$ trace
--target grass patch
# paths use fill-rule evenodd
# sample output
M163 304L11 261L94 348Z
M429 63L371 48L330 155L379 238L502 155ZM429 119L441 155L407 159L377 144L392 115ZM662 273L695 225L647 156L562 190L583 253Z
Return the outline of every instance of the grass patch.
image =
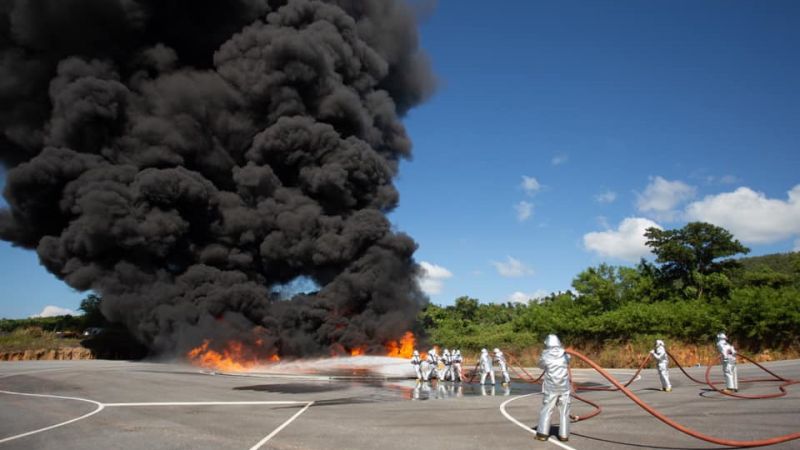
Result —
M45 331L37 327L29 327L25 328L19 328L13 331L6 333L0 333L0 351L17 351L47 349L56 349L66 347L76 347L80 346L81 338L77 337L72 337L50 331Z

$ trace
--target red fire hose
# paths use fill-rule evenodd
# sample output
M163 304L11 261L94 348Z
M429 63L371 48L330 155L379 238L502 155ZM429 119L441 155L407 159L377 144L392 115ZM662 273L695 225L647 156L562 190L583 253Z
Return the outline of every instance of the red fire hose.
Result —
M703 384L708 386L715 391L727 396L744 399L765 399L782 397L787 394L785 387L795 384L800 384L800 381L788 379L782 377L776 374L746 355L740 354L736 355L752 363L770 375L775 378L749 378L738 380L742 383L765 382L775 382L780 381L784 383L778 386L780 392L772 394L756 395L747 395L731 392L717 388L717 385L723 382L712 382L710 379L710 372L713 366L708 366L705 373L705 380L698 380L687 373L683 366L679 363L675 357L668 352L669 356L685 376L697 384Z
M723 439L707 435L682 425L667 417L643 401L631 391L593 361L582 354L571 349L567 349L567 353L583 361L598 372L620 391L647 412L666 424L685 434L710 443L734 447L754 447L772 445L793 440L800 438L800 432L789 434L767 439L745 441L737 440ZM795 384L790 380L786 380L791 384Z
M588 414L581 416L570 415L570 418L575 422L589 419L601 413L602 408L596 403L577 395L578 391L584 390L601 391L620 391L647 412L668 425L692 437L716 444L734 447L754 447L778 444L800 438L800 433L794 433L767 439L746 441L723 439L707 435L682 425L665 416L643 401L627 388L636 378L647 364L651 355L647 355L631 378L622 384L588 357L568 348L567 352L585 362L611 383L613 387L584 387L573 385L573 398L591 406L595 409ZM717 382L712 382L709 375L712 365L707 368L705 382L697 379L688 374L681 364L676 360L674 356L668 353L680 370L691 380L699 384L706 384L716 391L732 397L751 399L760 399L780 397L786 395L785 387L794 384L800 384L800 381L783 378L745 355L737 355L754 364L775 378L759 379L745 379L740 382L751 382L780 381L784 383L778 387L781 392L776 394L758 395L749 396L740 394L724 392L716 388ZM525 382L538 384L544 376L544 372L535 378L522 366L516 358L509 354L509 359L515 363L524 374L520 374L515 365L509 364L509 367L519 379ZM570 368L570 379L573 379Z
M512 354L506 353L509 357L510 362L514 362L519 368L527 377L524 381L532 383L537 383L545 376L543 371L538 377L534 378L531 374L527 372L522 364L520 364L518 360ZM513 365L509 364L509 367L516 372Z
M514 356L508 353L505 353L509 356L509 360L515 362L517 367L524 373L524 376L518 372L514 365L509 364L509 367L521 381L533 384L540 384L544 376L544 371L535 379ZM571 419L576 422L586 420L596 416L602 412L602 408L596 403L577 395L575 386L573 383L572 388L573 392L572 397L593 407L595 409L589 413L582 416L570 415ZM572 380L571 368L570 371L570 380ZM635 376L628 382L628 383L632 382Z
M644 368L650 360L651 356L649 353L642 361L636 372L634 373L628 381L623 384L623 386L628 387L632 382L636 380L640 373ZM595 391L614 391L618 390L617 388L605 386L594 387L588 386L580 386L578 390Z

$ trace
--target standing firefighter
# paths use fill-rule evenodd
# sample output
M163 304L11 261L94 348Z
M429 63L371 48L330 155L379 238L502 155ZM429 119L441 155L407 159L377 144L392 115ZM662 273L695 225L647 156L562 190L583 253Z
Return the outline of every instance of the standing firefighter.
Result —
M435 374L438 380L438 365L439 359L436 353L435 347L429 350L426 358L427 366L423 372L423 380L426 381L430 380L432 375Z
M490 376L492 385L496 384L494 371L493 369L492 360L489 355L487 349L483 348L481 352L479 363L480 367L481 377L480 384L484 385L488 374Z
M727 340L725 333L719 333L717 336L717 348L720 354L721 361L726 384L726 389L722 392L730 392L728 391L738 392L738 377L736 365L736 350Z
M561 342L556 335L550 334L544 342L545 348L539 360L539 367L544 370L544 379L542 387L543 399L536 436L537 440L546 441L549 437L551 415L557 403L559 404L560 417L558 437L559 441L568 441L569 433L570 394L571 386L569 371L569 364L570 358L561 346Z
M662 391L671 392L672 388L669 380L668 365L669 362L668 357L663 340L656 340L654 349L650 351L657 364L657 368L662 387Z
M453 359L452 366L453 380L459 382L463 381L462 365L463 359L460 351L461 350L457 349L453 351Z
M452 374L452 357L449 350L445 348L441 360L444 365L444 369L440 376L443 381L453 381Z
M509 375L507 363L503 354L499 348L494 348L493 353L494 351L494 357L500 369L503 379L503 384L510 384L510 375Z
M421 361L418 350L414 350L412 356L410 363L413 365L415 372L416 379L419 381L422 380Z

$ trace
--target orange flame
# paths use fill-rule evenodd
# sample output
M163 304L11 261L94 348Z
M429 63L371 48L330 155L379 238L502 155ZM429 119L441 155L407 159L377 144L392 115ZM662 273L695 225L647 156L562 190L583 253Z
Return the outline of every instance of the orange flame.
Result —
M351 356L360 356L365 354L365 348L363 347L357 347L350 350L350 352Z
M247 348L242 342L234 341L229 341L226 345L224 349L220 351L209 349L210 340L206 339L201 345L191 350L186 354L190 362L194 365L210 369L225 371L246 371L258 365L264 364L268 362L275 362L280 361L280 357L275 353L266 360L260 359L252 350Z
M407 331L399 341L388 341L385 346L387 352L386 355L392 357L407 358L411 358L416 344L416 340L414 335L411 331Z

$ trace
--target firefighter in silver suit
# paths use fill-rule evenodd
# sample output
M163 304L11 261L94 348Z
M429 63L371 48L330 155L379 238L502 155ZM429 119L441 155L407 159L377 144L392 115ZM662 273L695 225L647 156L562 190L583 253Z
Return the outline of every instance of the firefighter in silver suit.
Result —
M663 340L655 340L655 348L649 352L653 357L657 364L657 368L662 387L662 391L671 392L672 388L669 378L668 368L669 362L668 357Z
M736 357L737 353L734 347L728 342L727 337L724 333L719 333L717 336L717 348L720 354L721 361L726 384L726 388L724 391L738 392L738 377L736 363Z
M436 353L435 348L431 348L428 353L425 362L428 364L424 372L423 370L423 380L426 381L430 380L432 375L436 374L438 379L438 365L439 359Z
M441 359L444 366L444 370L441 374L440 379L444 381L452 381L452 357L448 349L444 349Z
M459 349L453 350L453 358L452 367L453 381L457 381L459 382L463 381L463 377L462 368L463 358Z
M413 365L417 381L422 380L421 361L418 350L414 350L412 356L410 363Z
M491 383L493 386L496 382L491 358L488 353L487 349L482 349L479 361L479 366L481 375L480 384L482 385L484 384L488 375L491 379Z
M509 375L507 363L503 354L499 348L494 348L493 352L495 361L498 365L500 369L503 379L503 384L510 384L510 375Z
M545 347L539 361L539 366L544 372L544 378L542 387L543 401L537 428L536 440L548 441L550 429L550 418L555 406L559 404L560 419L558 437L559 441L568 441L569 433L569 418L571 398L571 384L569 372L569 365L570 357L561 346L561 342L556 335L551 334L544 340Z

